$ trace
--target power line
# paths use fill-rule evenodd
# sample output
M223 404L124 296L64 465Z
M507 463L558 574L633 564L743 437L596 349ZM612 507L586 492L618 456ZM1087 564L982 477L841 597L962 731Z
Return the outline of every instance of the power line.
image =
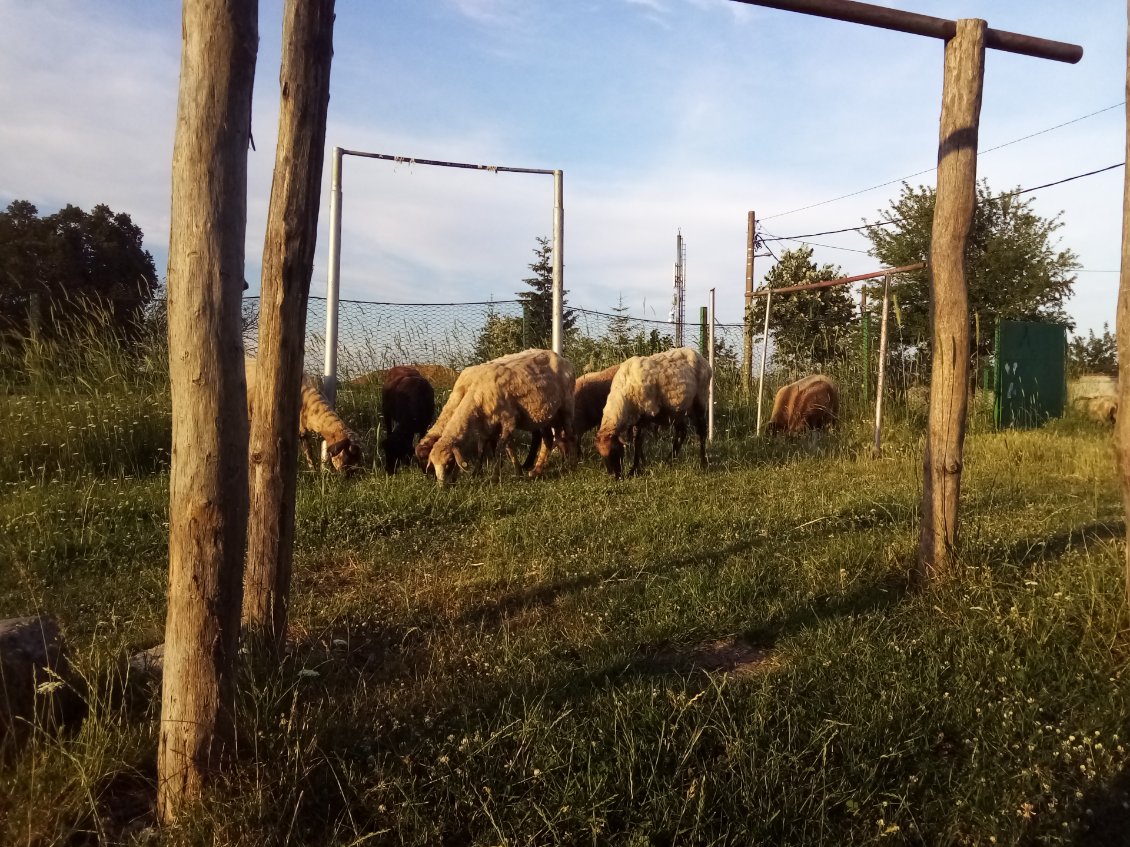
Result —
M766 220L789 215L835 202L895 184L929 173L936 171L936 166L896 179L862 189L823 201L765 217L760 220ZM978 152L978 156L998 150L1003 148L1067 126L1125 105L1125 100L1104 108L1056 125Z
M833 234L838 234L850 232L861 232L871 229L906 222L904 218L897 218L871 224L785 237L779 236L761 240L766 241L803 241L810 238ZM995 199L1016 196L1038 190L1059 185L1086 177L1095 175L1125 166L1125 161L1055 181L998 195Z

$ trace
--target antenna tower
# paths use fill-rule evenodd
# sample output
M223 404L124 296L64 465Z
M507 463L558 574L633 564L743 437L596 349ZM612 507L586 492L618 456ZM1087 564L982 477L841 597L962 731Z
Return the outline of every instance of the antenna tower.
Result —
M685 244L680 228L677 232L676 247L676 258L674 269L673 293L670 314L670 320L674 325L676 347L684 346L685 324L686 264L686 253Z

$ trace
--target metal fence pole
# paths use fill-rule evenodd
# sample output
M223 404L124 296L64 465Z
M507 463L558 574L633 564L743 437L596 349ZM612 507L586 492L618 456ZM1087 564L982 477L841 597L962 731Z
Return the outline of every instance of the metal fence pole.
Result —
M712 442L714 437L714 426L715 412L714 393L715 379L714 375L715 357L715 328L716 324L715 303L715 288L710 288L709 293L709 317L707 342L708 348L708 359L711 369L709 388L708 425L707 441Z
M337 380L337 357L341 228L342 190L341 186L343 153L342 147L334 147L331 169L331 190L329 246L329 266L327 282L327 309L324 365L322 390L331 407L335 404Z
M560 356L563 352L563 237L564 221L563 198L563 171L558 169L553 171L554 179L554 234L553 257L553 305L552 328L552 350Z
M873 456L877 458L881 455L881 438L882 408L885 378L885 369L888 341L889 285L889 277L884 277L883 298L879 346L879 358L876 385L875 419Z
M762 411L764 391L764 384L769 334L769 322L772 293L771 289L766 292L765 313L763 335L762 354L759 371L757 410L756 429L756 434L760 436L762 427Z

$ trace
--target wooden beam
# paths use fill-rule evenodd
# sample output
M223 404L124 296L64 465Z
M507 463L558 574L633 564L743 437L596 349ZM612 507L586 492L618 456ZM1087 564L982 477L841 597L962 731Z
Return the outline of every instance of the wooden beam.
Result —
M877 278L900 273L906 273L921 270L926 267L926 263L916 263L916 264L886 269L870 273L810 283L772 289L764 288L752 293L751 297L763 296L769 293L778 294L829 287Z
M956 21L850 0L734 0L747 4L812 15L912 34L948 40L955 36L957 29ZM984 43L985 47L1029 56L1075 64L1084 55L1082 46L999 30L986 29Z

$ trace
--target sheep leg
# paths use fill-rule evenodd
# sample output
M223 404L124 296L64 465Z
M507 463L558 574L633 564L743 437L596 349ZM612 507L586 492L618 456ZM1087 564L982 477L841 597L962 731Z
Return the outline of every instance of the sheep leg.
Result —
M554 443L554 438L552 432L548 432L542 433L535 433L535 441L539 446L535 463L528 473L531 478L539 476L544 470L553 447Z
M318 466L310 436L302 433L299 438L302 445L304 455L309 468L312 470L316 470Z
M692 408L693 425L699 438L700 465L704 470L707 466L706 445L708 430L708 418L705 405L696 401Z
M671 458L676 459L679 455L682 446L686 439L688 431L688 426L686 417L680 416L673 421L672 427L673 433Z
M536 461L540 458L540 454L543 441L543 435L541 431L535 431L532 433L530 449L527 456L522 465L522 470L528 471L535 466Z
M645 461L644 450L646 431L646 427L638 427L636 436L634 440L634 448L633 463L628 475L630 477L636 476L640 471Z

